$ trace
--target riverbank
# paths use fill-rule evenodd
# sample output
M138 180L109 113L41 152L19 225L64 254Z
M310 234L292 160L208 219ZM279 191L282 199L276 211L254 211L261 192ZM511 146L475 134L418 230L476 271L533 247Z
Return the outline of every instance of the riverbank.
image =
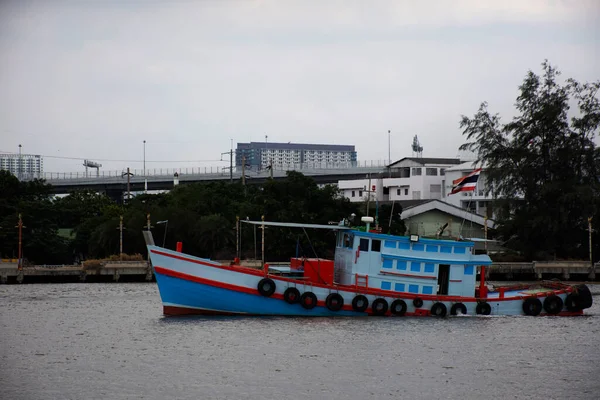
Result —
M19 270L17 263L0 263L0 284L50 283L101 282L150 282L155 280L152 267L145 261L108 261L94 268L78 265L42 265L25 267ZM486 269L486 279L493 281L533 281L547 279L559 279L563 281L595 282L599 276L600 265L596 264L593 269L587 262L531 262L529 263L495 263ZM259 261L242 262L243 265L257 268L261 268ZM271 266L283 266L287 263L270 263ZM220 261L228 266L229 261Z

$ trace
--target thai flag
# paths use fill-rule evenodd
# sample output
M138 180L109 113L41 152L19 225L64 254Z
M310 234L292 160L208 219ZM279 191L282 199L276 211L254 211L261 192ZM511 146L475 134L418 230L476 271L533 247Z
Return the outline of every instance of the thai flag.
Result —
M481 168L475 170L469 174L461 178L454 180L451 193L449 195L461 192L475 191L477 183L481 170Z

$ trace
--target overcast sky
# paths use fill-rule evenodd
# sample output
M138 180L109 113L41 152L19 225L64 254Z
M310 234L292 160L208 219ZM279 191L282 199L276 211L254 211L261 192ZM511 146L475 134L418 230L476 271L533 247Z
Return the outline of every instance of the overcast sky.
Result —
M224 165L215 161L236 142L258 141L311 143L356 144L359 160L388 159L388 128L391 132L392 160L411 155L412 136L418 135L427 157L455 157L463 140L459 127L460 114L473 115L483 100L506 119L511 117L518 86L529 69L539 72L542 61L547 58L563 72L563 76L585 81L600 80L600 1L509 1L217 1L88 0L0 1L0 151L17 152L20 143L24 152L45 155L45 171L82 171L81 161L49 158L53 156L127 161L100 161L106 169L141 168L145 139L147 168Z

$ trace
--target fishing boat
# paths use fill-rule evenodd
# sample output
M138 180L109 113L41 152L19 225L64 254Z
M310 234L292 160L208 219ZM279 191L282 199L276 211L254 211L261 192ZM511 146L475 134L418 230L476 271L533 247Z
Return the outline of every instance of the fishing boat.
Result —
M473 241L388 235L369 227L374 218L363 217L364 226L352 227L343 222L336 225L322 225L258 221L241 221L262 228L263 255L265 226L289 229L326 229L334 232L336 238L334 259L291 257L288 268L271 267L265 262L261 269L242 266L238 259L228 264L184 254L180 242L175 251L155 246L150 232L144 232L163 305L163 313L170 316L196 314L207 315L304 316L415 316L480 315L577 316L592 305L592 296L586 285L570 285L555 281L491 289L485 283L485 268L493 263L487 254L475 254Z

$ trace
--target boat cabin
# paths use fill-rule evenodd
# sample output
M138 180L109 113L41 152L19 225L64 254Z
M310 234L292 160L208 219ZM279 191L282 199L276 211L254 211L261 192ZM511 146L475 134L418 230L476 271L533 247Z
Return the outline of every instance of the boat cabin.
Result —
M490 265L491 261L487 255L472 255L474 243L470 242L430 239L421 238L417 235L407 236L396 236L356 230L343 230L338 232L334 264L334 280L337 284L362 286L379 289L417 294L436 295L473 296L475 292L477 265Z

